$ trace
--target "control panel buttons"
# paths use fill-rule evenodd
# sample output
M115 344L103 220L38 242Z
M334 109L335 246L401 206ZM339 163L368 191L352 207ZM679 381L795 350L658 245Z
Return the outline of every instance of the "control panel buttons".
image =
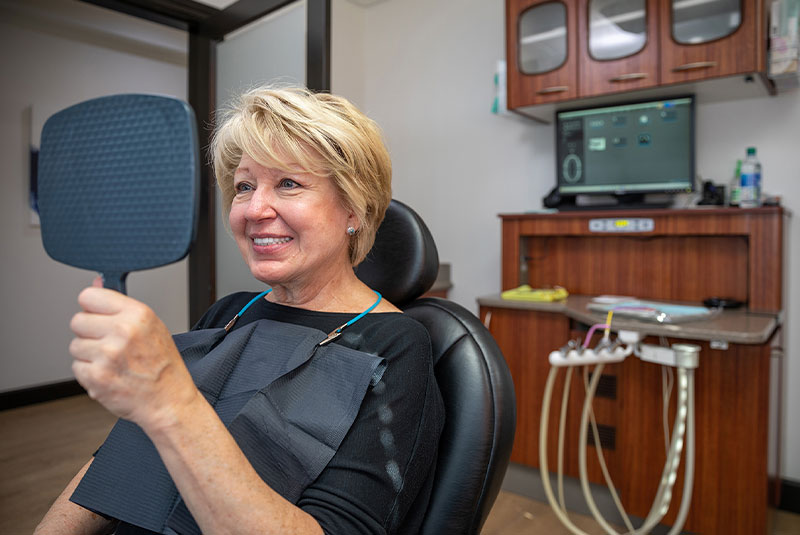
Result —
M653 232L655 228L654 220L651 218L594 218L589 220L589 228L590 232L614 233L620 233Z

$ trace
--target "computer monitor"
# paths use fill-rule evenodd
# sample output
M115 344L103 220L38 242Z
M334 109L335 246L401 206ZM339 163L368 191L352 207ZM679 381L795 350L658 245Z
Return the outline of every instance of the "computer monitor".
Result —
M694 183L694 96L679 97L560 111L556 113L557 188L562 198L578 195L613 195L621 205L627 202L643 203L644 194L692 192Z

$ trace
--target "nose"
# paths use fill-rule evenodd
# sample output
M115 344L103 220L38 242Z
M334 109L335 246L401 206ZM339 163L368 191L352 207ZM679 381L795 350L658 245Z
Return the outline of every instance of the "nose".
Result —
M248 220L253 221L275 218L277 214L274 203L274 197L269 188L264 187L260 187L255 189L251 195L245 212L245 216Z

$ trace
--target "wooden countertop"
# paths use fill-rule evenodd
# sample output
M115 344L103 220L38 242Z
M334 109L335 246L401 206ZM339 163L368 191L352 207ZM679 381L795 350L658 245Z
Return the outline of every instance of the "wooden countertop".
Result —
M744 208L721 206L696 206L683 208L645 209L627 209L623 207L611 210L603 210L586 208L579 210L569 210L565 211L545 210L520 213L506 213L497 215L503 220L516 220L598 218L640 217L699 216L734 216L768 214L780 214L791 216L791 211L782 206L763 206L751 208Z
M614 317L612 322L613 330L631 330L641 332L647 335L676 337L690 340L719 341L741 344L762 344L768 341L782 321L781 315L750 312L744 309L722 311L708 319L669 324L634 320L629 318ZM478 304L482 306L559 313L588 325L605 322L605 314L589 311L586 306L594 296L572 295L565 300L558 302L538 302L502 299L500 294L477 298Z

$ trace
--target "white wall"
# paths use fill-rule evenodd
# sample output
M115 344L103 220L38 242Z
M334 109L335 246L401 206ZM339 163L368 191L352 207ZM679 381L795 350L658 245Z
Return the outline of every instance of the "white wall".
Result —
M472 0L459 3L414 1L388 1L365 10L365 109L383 127L394 164L394 196L416 209L430 227L438 246L441 260L452 264L452 299L476 311L475 296L498 292L500 267L499 212L518 212L540 207L540 199L552 187L554 135L550 127L514 116L500 117L490 114L494 94L493 76L497 60L504 57L503 1Z
M450 298L475 311L475 297L500 291L500 222L496 215L541 208L540 200L554 184L554 133L552 127L512 117L495 117L489 112L493 96L492 78L496 60L504 58L504 1L464 0L459 3L421 0L391 0L363 9L363 97L357 82L334 83L333 90L360 101L365 111L382 125L394 163L394 196L415 208L429 225L439 247L441 259L452 264L454 286ZM797 177L797 149L800 136L800 90L775 97L697 106L697 170L703 177L727 184L736 158L742 157L746 146L756 145L764 168L764 186L767 191L782 194L784 206L800 214L800 186ZM800 311L800 281L789 275L785 307L787 321L782 476L800 480L800 422L791 416L791 408L800 405L800 362L796 357L800 343L796 333ZM333 73L343 64L357 77L358 69L345 63L357 60L357 55L341 57L337 51L337 13L355 9L338 7L334 0ZM800 248L795 245L788 253L788 274L800 272ZM360 37L360 31L351 29L350 40ZM350 19L351 26L362 24L358 16Z
M345 96L358 107L364 107L364 94L365 78L364 71L365 45L364 30L365 10L346 0L332 0L331 7L331 92Z
M71 379L68 321L77 310L76 296L80 290L91 282L94 274L59 264L48 258L42 247L39 229L31 225L27 205L28 157L31 129L40 130L42 123L50 113L88 98L120 92L151 92L186 98L186 37L184 33L83 3L64 0L31 0L24 2L4 1L0 2L0 143L0 241L0 291L4 305L0 327L0 339L4 340L4 348L0 356L0 392ZM150 272L131 274L128 280L129 294L152 306L172 331L184 331L188 326L188 295L186 266L184 262Z
M301 85L305 83L306 60L306 2L298 0L226 36L224 41L217 46L217 107L222 108L234 97L249 88L266 83ZM221 213L222 200L220 189L216 189L217 210L215 215L216 271L216 290L218 299L236 291L261 291L267 286L253 277L236 244Z

